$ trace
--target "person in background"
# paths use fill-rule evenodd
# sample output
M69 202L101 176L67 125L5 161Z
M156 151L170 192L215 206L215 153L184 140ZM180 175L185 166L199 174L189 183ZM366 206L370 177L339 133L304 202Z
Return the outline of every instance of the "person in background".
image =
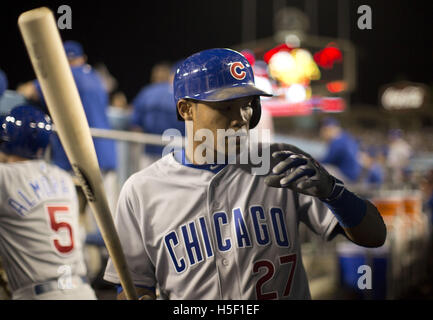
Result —
M359 159L359 145L351 135L344 130L336 119L331 117L327 117L322 122L320 132L320 136L328 143L328 147L324 157L319 161L336 174L336 176L345 182L350 183L354 183L358 182L362 169L358 159ZM337 168L338 173L333 171L332 167Z
M176 115L173 111L175 107L172 84L177 64L170 67L165 63L155 65L152 71L151 79L152 83L142 88L132 102L133 107L133 111L131 119L131 130L145 133L162 135L166 129L178 129L184 137L185 133L185 127L183 123L178 121ZM163 146L146 145L139 166L141 170L162 157Z
M107 114L110 125L112 129L119 130L127 130L129 126L130 119L132 110L132 106L128 104L127 98L124 92L119 89L119 83L117 79L111 74L106 65L102 63L98 63L94 68L101 78L109 96L109 106L107 110Z
M162 83L169 82L172 77L172 66L169 62L165 61L158 63L152 68L150 79L150 83Z
M384 180L384 171L383 167L381 163L381 159L382 157L377 147L372 146L364 150L359 153L360 157L360 162L362 166L363 170L362 177L360 182L364 184L368 188L379 188L383 184Z
M412 156L412 149L408 142L405 141L402 130L398 129L390 130L388 137L389 141L389 145L387 157L386 161L387 167L389 174L390 181L393 186L397 186L401 184L404 180L404 171L408 168L411 156Z

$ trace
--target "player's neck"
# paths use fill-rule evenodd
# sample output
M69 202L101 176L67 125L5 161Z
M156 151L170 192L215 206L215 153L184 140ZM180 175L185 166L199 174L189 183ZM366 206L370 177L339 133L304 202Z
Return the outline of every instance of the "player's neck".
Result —
M195 165L199 165L212 164L216 163L216 156L212 157L209 158L214 160L211 161L207 161L208 157L206 157L206 154L208 150L204 150L204 154L202 158L201 156L200 159L197 159L196 154L197 146L193 146L193 148L186 148L185 151L185 160L189 163ZM205 161L204 162L201 160L205 159Z
M7 155L5 160L7 160L4 162L8 163L12 163L26 161L31 160L28 158L23 157L16 155Z
M227 155L224 155L218 154L218 152L214 150L208 149L204 149L203 153L200 153L199 157L198 155L197 157L197 146L196 146L192 148L185 148L185 160L189 163L195 165L207 165L228 163L228 159ZM211 156L207 156L207 152L211 152ZM225 159L222 162L221 159Z

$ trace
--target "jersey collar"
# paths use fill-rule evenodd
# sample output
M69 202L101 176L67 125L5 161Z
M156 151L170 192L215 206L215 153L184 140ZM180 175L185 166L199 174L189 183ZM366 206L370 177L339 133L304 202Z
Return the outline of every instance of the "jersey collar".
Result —
M174 157L176 161L185 166L197 169L206 170L214 173L215 174L222 170L226 165L227 164L210 164L198 165L190 163L186 158L184 149L180 150L182 151L174 151Z

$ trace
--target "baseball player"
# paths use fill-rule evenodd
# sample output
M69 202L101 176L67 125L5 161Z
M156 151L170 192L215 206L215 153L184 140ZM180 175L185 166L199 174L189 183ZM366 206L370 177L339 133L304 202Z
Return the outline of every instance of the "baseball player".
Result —
M0 254L8 279L13 299L50 299L97 299L85 277L86 273L78 231L78 203L75 187L68 173L56 166L50 164L41 159L48 144L51 132L51 119L37 108L27 105L21 105L12 109L10 113L0 120L0 152L5 155L5 163L0 163Z
M340 232L359 245L373 247L382 245L386 237L386 228L376 208L369 202L360 198L345 188L343 183L329 174L310 155L291 145L279 144L270 146L271 171L265 175L252 174L252 164L236 163L231 164L209 163L199 164L194 159L194 151L201 146L195 142L192 148L171 152L147 168L131 176L122 188L115 221L134 283L141 299L155 298L156 287L162 299L310 299L308 280L302 263L298 227L301 221L327 241ZM267 94L255 87L252 69L243 55L230 49L209 49L186 58L177 71L174 81L174 92L178 117L194 124L187 127L187 138L204 127L216 134L218 129L247 130L256 126L260 119L260 97ZM115 283L120 283L111 260L107 264L105 280ZM120 286L118 298L125 297ZM213 153L219 152L214 143ZM240 156L243 148L237 148Z

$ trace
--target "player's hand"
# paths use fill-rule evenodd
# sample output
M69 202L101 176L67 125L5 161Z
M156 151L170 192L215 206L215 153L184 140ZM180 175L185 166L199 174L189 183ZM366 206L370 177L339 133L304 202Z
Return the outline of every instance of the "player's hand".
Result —
M292 145L284 144L281 149L281 151L277 151L272 154L273 158L278 161L272 170L272 174L265 178L265 181L269 186L281 188L286 187L296 192L317 197L321 199L327 198L332 192L335 182L335 178L331 175L312 157L307 153Z

